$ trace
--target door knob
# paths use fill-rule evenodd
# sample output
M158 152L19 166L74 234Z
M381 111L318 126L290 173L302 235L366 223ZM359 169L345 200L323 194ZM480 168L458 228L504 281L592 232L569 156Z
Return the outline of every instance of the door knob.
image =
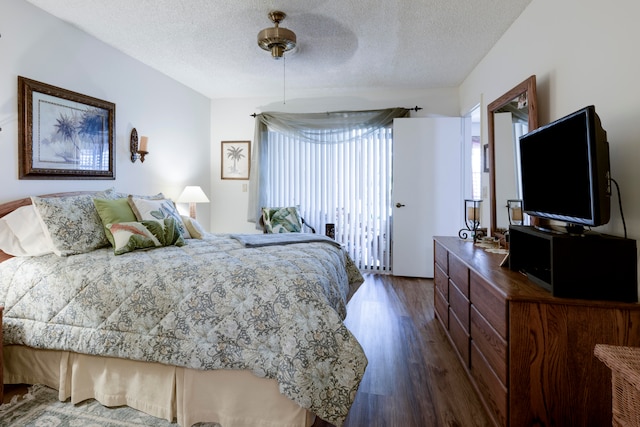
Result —
M398 208L404 207L405 205L398 202L395 206Z

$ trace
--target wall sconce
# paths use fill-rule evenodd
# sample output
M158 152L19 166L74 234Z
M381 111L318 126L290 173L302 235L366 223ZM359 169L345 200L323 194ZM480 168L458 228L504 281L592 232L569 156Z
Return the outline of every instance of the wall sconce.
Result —
M464 199L465 228L461 229L458 234L461 239L467 239L471 235L473 238L474 244L480 237L481 239L483 233L479 230L480 226L480 219L481 211L480 207L482 200Z
M200 186L186 186L185 188L178 198L176 202L179 203L189 203L189 214L191 218L196 219L196 203L208 203L209 200Z
M523 219L522 200L518 199L511 199L507 201L507 206L509 222L510 225L523 225Z
M134 163L139 157L141 162L144 162L145 156L149 152L147 151L148 145L148 137L144 136L140 137L140 143L138 143L138 134L136 128L132 128L130 139L131 162Z

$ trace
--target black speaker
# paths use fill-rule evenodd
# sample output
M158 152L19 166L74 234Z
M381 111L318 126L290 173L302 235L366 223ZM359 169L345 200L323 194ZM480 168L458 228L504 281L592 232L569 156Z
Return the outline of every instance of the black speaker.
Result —
M325 225L325 235L335 240L335 224L331 223L329 223Z

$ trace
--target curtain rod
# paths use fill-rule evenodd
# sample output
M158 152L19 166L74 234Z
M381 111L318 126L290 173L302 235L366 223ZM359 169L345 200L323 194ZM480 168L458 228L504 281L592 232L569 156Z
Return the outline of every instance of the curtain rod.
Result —
M404 108L410 111L414 111L416 112L423 109L422 107L416 106L412 108ZM257 113L253 113L253 114L249 115L254 118L257 117Z

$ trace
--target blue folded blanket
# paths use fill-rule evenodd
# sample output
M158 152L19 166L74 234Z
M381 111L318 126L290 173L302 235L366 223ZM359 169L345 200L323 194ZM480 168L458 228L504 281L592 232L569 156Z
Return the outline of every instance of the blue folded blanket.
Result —
M247 247L255 247L277 245L282 245L315 242L323 242L331 244L337 247L342 247L339 243L332 239L323 235L304 233L276 233L272 234L232 234L229 236L239 241Z

